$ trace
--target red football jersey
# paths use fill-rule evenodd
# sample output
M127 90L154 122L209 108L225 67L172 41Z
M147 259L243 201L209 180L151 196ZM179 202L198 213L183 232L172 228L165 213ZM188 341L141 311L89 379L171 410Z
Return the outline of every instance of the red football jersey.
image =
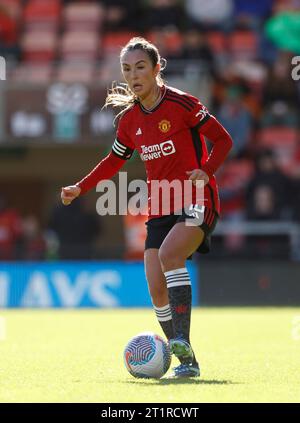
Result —
M123 165L132 155L136 148L146 166L149 198L149 218L156 217L179 211L183 208L192 205L203 205L209 209L219 213L220 209L218 191L214 174L224 161L232 145L231 137L223 127L196 98L191 95L170 87L161 86L162 96L160 102L152 110L146 110L138 101L123 113L119 121L117 135L111 151L96 167L77 184L81 189L81 194L85 193L104 179L109 179L119 171ZM209 182L202 193L190 184L186 191L186 184L189 178L187 171L201 168L209 177ZM208 138L213 144L210 154L208 154L204 136Z
M204 198L197 198L195 185L192 186L192 204L199 204L219 213L220 209L218 190L215 177L213 173L215 169L206 168L208 157L208 152L201 128L210 126L208 122L215 119L197 98L174 88L163 86L161 102L152 110L147 110L138 102L123 114L119 121L116 139L111 150L118 158L129 159L135 148L144 162L147 174L149 214L149 218L155 217L174 212L178 203L174 204L175 199L171 189L170 208L170 213L163 213L161 193L159 199L157 190L153 193L152 181L160 181L165 180L171 182L178 179L182 185L182 207L187 206L183 195L184 187L183 183L190 178L186 172L196 169L203 169L210 177L209 183L204 187ZM219 162L225 160L228 150L227 144L225 149ZM168 201L165 197L162 201ZM224 136L224 146L226 140Z

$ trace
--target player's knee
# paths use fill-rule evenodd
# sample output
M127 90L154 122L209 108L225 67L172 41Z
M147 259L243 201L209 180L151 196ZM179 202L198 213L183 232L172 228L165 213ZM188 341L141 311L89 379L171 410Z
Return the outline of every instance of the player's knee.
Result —
M178 253L177 255L176 252L162 246L159 250L158 254L161 265L163 270L168 269L176 269L181 263L184 259L185 258L181 257Z
M163 265L169 260L170 256L170 254L166 248L162 247L161 246L158 252L158 255L161 265Z

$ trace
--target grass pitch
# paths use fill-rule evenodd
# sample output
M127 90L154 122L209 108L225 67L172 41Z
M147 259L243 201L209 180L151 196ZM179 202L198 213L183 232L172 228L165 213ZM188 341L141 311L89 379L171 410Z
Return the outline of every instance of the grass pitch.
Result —
M6 323L6 339L0 341L0 402L145 402L149 403L162 402L300 402L300 327L300 308L199 308L193 310L192 323L192 343L201 367L201 378L185 380L149 380L135 379L128 374L123 363L123 349L129 339L141 331L150 330L162 334L153 311L149 309L83 310L1 310L0 316ZM172 365L178 365L174 357Z

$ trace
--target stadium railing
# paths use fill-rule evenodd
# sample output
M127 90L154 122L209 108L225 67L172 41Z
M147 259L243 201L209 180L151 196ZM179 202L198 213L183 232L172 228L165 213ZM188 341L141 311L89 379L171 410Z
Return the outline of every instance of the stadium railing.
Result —
M229 235L233 235L256 236L260 237L271 236L279 236L284 235L289 238L290 248L290 258L295 261L300 261L300 224L287 221L276 221L262 222L249 221L245 222L220 222L217 226L214 232L214 235L224 236Z

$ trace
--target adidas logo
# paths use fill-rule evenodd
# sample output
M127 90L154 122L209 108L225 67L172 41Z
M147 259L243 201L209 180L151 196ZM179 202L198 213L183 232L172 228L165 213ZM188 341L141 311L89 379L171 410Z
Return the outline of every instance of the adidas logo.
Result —
M138 128L137 133L136 131L136 135L141 135L142 133L141 128Z

